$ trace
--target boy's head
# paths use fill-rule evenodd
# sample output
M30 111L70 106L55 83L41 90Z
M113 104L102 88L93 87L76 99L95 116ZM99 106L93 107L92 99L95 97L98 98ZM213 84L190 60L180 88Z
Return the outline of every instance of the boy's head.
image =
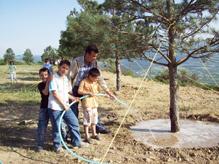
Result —
M47 57L44 61L45 63L49 63L50 61Z
M10 65L14 65L14 61L10 61L9 63Z
M85 58L86 62L91 63L96 60L97 56L99 51L96 45L93 44L88 46L87 47L85 51Z
M88 78L93 82L97 82L99 75L100 77L100 72L97 68L94 68L90 69L90 70L88 74Z
M66 75L67 75L70 67L70 62L67 60L64 60L60 61L60 62L58 66L58 72L61 76Z
M46 68L41 68L39 71L39 75L42 81L45 82L46 82L49 76L49 70Z

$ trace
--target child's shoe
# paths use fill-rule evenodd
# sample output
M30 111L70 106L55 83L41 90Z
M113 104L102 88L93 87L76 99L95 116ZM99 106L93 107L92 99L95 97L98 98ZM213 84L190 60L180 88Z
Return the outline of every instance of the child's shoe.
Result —
M76 150L80 148L85 148L89 147L89 144L85 142L80 142L82 143L78 146L73 146L73 150Z
M94 135L96 136L92 136L91 138L99 141L100 139L99 135Z
M59 154L60 153L64 152L63 148L61 147L58 148L54 151Z
M43 151L43 147L39 146L37 146L36 151L37 152L42 152Z

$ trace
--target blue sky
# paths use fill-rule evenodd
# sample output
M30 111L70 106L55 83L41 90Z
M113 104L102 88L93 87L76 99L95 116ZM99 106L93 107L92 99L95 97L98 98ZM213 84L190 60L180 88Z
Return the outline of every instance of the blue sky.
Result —
M50 45L56 48L59 46L60 31L65 30L66 26L66 17L73 8L80 9L80 8L76 0L0 0L0 56L2 56L7 48L12 48L16 54L16 55L23 54L26 48L30 48L33 54L41 54L46 47ZM219 27L219 21L215 26ZM105 0L98 0L99 2L103 2Z
M0 57L4 54L6 49L10 47L13 49L16 54L22 54L26 48L30 48L33 54L41 54L46 47L50 45L57 48L59 43L60 33L61 30L65 30L66 26L66 17L73 8L80 9L80 8L76 0L0 0ZM102 3L102 0L98 1Z

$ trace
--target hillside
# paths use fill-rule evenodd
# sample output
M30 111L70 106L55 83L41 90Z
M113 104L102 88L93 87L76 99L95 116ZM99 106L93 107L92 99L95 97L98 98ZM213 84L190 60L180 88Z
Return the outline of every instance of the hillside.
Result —
M18 83L12 86L10 84L6 73L7 68L4 66L0 66L0 74L1 78L0 83L0 129L1 133L0 142L0 160L4 163L14 163L19 164L34 163L76 163L79 161L66 153L58 155L52 151L52 146L51 142L46 145L46 151L39 153L34 152L35 144L35 135L37 124L39 105L39 95L36 91L36 85L38 81L38 73L39 65L33 65L31 66L18 66L17 74L18 78ZM168 108L169 98L168 85L161 83L147 80L143 82L143 86L134 102L126 119L106 157L106 162L117 163L160 163L164 162L173 163L218 163L219 146L211 148L202 148L178 149L172 148L154 149L135 140L132 136L129 127L142 120L162 118L168 118ZM179 106L181 119L188 119L219 122L219 93L214 91L201 89L196 87L187 86L179 88ZM101 121L112 131L112 134L105 135L101 135L101 140L93 145L76 151L77 153L90 159L98 160L104 155L127 109L128 108L114 102L107 98L100 97L100 104L99 113L101 117ZM128 104L132 101L133 97L139 86L142 79L128 76L122 76L122 88L120 92L115 92L117 97ZM108 72L103 72L103 75L107 82L110 89L114 91L115 85L115 75ZM24 125L18 125L24 120L32 120L32 122ZM48 141L52 141L51 140L51 128L49 125L48 136ZM81 127L82 135L83 131Z

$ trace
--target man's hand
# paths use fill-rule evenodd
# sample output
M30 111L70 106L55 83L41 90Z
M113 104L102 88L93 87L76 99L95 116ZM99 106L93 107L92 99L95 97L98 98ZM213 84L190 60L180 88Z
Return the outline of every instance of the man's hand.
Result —
M109 97L113 100L117 99L116 98L116 96L112 93L109 91L106 92Z
M71 96L70 99L71 101L75 101L76 102L80 101L80 98L78 97Z
M90 96L92 97L96 95L90 92L86 94Z

